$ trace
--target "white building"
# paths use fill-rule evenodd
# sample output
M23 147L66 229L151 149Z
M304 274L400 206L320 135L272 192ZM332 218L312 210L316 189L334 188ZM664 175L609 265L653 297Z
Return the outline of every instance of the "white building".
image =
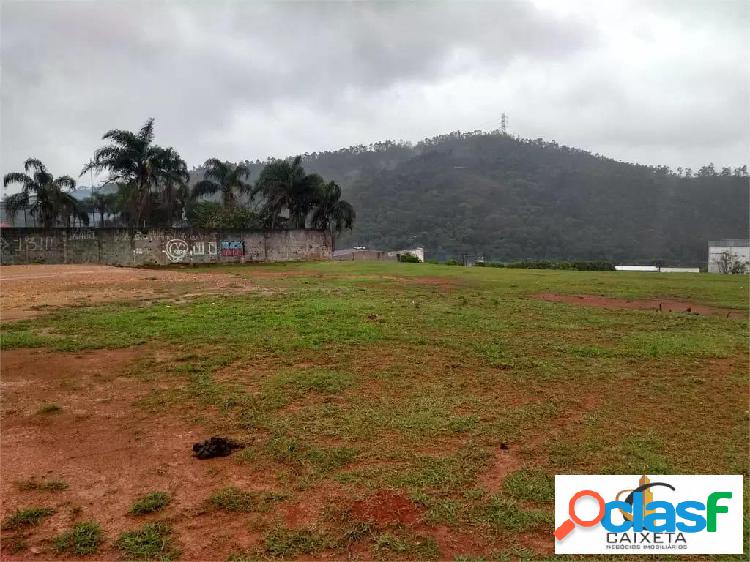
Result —
M709 241L708 246L708 272L721 272L720 262L725 254L731 257L732 260L739 261L746 264L750 264L750 240L744 239L724 239L726 240Z

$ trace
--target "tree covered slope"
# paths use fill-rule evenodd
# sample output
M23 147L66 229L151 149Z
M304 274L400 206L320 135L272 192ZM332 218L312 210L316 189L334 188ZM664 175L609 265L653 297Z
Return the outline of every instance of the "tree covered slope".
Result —
M354 243L387 249L423 245L430 257L444 258L469 253L496 260L539 259L606 259L621 262L648 262L660 260L670 264L704 264L708 239L747 237L749 204L747 168L714 170L712 165L695 172L625 163L548 142L519 139L499 133L453 133L412 145L390 143L305 155L305 167L340 182L345 196L358 211L354 231L341 239L339 247Z

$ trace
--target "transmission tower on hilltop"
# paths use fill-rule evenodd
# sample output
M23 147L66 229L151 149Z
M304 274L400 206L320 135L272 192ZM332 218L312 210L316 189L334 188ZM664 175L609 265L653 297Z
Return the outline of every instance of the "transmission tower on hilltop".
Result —
M507 114L503 112L501 115L501 130L502 134L507 134L507 128L508 122L509 120Z

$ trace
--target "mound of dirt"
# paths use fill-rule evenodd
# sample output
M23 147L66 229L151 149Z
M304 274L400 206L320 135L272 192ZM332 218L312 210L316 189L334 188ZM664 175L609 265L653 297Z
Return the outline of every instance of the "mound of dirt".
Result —
M359 521L382 526L392 524L414 524L420 515L416 505L408 498L394 491L388 490L380 490L373 495L362 501L355 502L350 509L350 513L353 518Z
M597 307L613 310L626 310L630 309L643 310L650 310L656 312L684 313L701 315L720 316L728 318L740 318L748 316L746 311L703 305L690 302L670 299L625 299L592 295L571 295L548 293L534 295L534 297L546 301Z

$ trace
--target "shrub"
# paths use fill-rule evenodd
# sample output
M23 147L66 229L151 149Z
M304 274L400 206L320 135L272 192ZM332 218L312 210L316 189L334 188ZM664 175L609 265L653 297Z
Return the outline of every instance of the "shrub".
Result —
M236 207L232 209L227 208L219 203L206 201L197 203L191 206L188 210L188 219L191 225L198 228L217 229L257 229L262 227L261 223L256 214L249 210L241 207Z
M97 550L102 541L102 532L100 526L94 522L83 522L75 525L72 530L57 536L54 540L55 549L58 553L67 552L77 555L85 555L93 553Z
M412 254L408 253L403 253L405 254L399 254L398 257L398 261L402 262L403 263L421 263L420 259L416 256Z
M171 499L170 495L166 492L153 492L138 499L131 508L131 513L136 514L145 514L155 512L163 509L170 503Z

